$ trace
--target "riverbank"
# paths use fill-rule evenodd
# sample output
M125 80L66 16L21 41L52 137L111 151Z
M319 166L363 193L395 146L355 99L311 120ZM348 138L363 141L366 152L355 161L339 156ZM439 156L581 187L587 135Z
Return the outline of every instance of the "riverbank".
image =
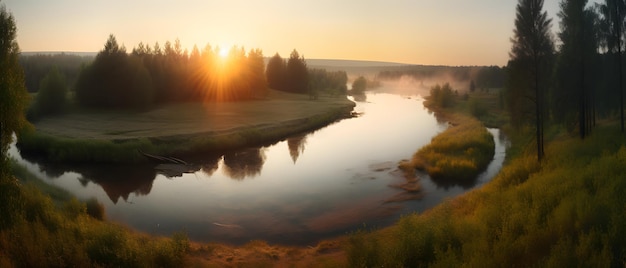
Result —
M132 163L147 161L138 151L161 155L180 156L217 150L233 149L272 142L293 134L325 126L339 119L349 117L355 104L344 97L321 96L316 100L310 100L309 96L272 91L266 99L237 102L209 103L188 103L167 105L147 112L94 111L80 111L56 117L46 118L36 123L34 131L26 131L20 134L18 145L23 152L37 155L53 162Z
M626 227L623 223L626 219L624 212L626 196L626 137L620 132L617 120L606 120L599 123L587 139L581 140L565 132L564 128L554 127L555 134L547 137L546 156L542 163L537 162L536 156L532 150L526 150L529 145L518 138L533 133L517 133L513 135L512 146L516 154L507 159L507 163L493 180L483 187L448 201L420 215L416 214L405 216L394 226L376 232L360 232L350 236L346 252L349 264L354 267L407 267L438 266L453 267L466 266L489 267L532 266L569 267L573 266L594 267L609 267L622 265L626 255Z

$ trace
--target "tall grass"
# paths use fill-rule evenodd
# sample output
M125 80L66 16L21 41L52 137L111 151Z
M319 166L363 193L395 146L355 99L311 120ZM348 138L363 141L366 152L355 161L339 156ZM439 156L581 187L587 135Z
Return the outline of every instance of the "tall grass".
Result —
M463 181L474 179L480 172L484 170L493 158L495 149L493 137L485 128L480 121L463 115L457 114L454 120L457 124L449 128L432 139L431 143L422 148L415 154L410 162L412 166L420 170L424 170L434 179L441 179Z
M522 153L510 161L488 185L445 203L422 215L407 215L397 225L381 233L363 233L358 236L367 245L379 245L387 250L369 251L370 256L348 255L351 264L359 265L365 263L388 267L458 267L462 266L475 267L608 267L623 266L626 260L626 139L614 125L595 128L592 137L582 141L567 135L559 135L548 144L545 161L540 165L531 154ZM349 245L348 251L356 249L358 245Z
M57 206L49 196L44 194L32 183L21 184L8 182L14 181L10 178L0 178L0 203L11 206L10 220L6 220L7 210L3 210L3 220L0 226L0 267L148 267L178 267L185 264L185 257L189 249L189 242L185 234L175 234L170 238L157 238L133 232L112 223L94 219L90 214L102 216L103 211L89 212L89 206L72 198Z

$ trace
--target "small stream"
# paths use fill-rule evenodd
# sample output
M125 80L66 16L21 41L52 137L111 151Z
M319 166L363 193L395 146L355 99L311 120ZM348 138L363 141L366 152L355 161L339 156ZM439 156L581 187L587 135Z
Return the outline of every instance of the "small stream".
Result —
M360 116L340 121L318 130L295 135L271 145L205 155L186 160L197 164L197 168L178 174L155 169L154 165L60 165L24 159L13 145L9 151L13 158L49 183L68 190L81 199L96 197L106 207L107 218L150 234L165 235L184 230L195 241L240 244L253 240L265 240L271 243L290 245L313 245L320 240L345 234L366 226L372 228L390 226L402 215L423 211L451 198L488 182L502 167L508 142L497 129L488 129L495 137L496 151L494 159L485 171L474 181L465 185L437 184L424 175L421 179L422 193L407 197L405 191L390 186L406 181L397 168L398 161L409 158L435 135L446 129L447 123L438 121L422 104L423 100L418 94L400 95L377 91L357 99L355 110Z

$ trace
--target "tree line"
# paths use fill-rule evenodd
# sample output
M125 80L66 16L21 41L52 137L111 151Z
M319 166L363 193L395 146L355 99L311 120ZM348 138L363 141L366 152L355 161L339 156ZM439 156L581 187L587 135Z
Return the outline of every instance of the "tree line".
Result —
M201 52L196 45L190 53L182 49L179 39L173 44L167 41L162 49L158 42L152 47L141 43L128 54L124 46L119 45L114 35L110 35L103 48L96 56L92 64L82 68L75 87L77 101L84 106L97 107L106 107L139 108L146 107L154 103L159 103L202 100L207 101L231 101L254 98L264 95L267 89L265 77L265 66L262 52L258 49L253 49L246 53L243 48L233 47L225 58L220 57L218 49L207 45Z
M294 49L289 59L282 59L278 53L268 60L267 67L261 50L253 49L247 52L243 48L232 47L225 57L219 54L220 49L207 45L201 50L195 45L190 53L182 48L179 39L172 43L167 41L162 48L158 42L151 46L140 42L129 54L123 45L119 45L114 35L110 35L101 51L91 58L67 55L40 55L24 57L21 64L25 67L26 80L31 84L31 91L43 92L46 99L37 97L34 105L29 112L29 119L36 119L40 116L57 113L65 109L57 107L64 102L46 103L48 99L59 99L49 94L66 94L69 90L47 89L62 87L73 89L78 104L87 107L114 108L147 108L154 104L190 101L236 101L266 97L269 88L293 93L308 94L316 98L321 91L336 95L346 95L347 74L343 71L330 72L322 69L308 69L304 58ZM55 82L53 86L48 85L51 81ZM53 79L43 79L51 75Z
M563 124L571 133L575 133L583 139L590 134L599 116L608 117L619 114L623 133L624 129L624 119L622 69L624 58L622 54L626 33L624 29L626 9L626 0L607 0L590 6L587 0L561 0L558 15L559 21L558 46L554 43L555 38L551 32L552 20L543 9L543 0L519 0L516 9L514 35L507 69L508 73L507 88L508 105L512 123L517 127L534 126L538 160L543 158L545 127L548 123Z
M410 66L388 67L387 70L380 71L377 76L378 79L385 80L399 79L403 76L409 76L417 80L423 80L437 78L444 78L458 82L465 82L467 81L474 82L475 86L482 89L497 88L504 88L506 79L506 68L495 66L437 66L415 65Z

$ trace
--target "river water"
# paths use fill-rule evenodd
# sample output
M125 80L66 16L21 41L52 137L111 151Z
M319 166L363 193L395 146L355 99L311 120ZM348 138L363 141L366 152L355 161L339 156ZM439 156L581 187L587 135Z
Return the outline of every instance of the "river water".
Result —
M194 241L240 244L253 240L265 240L271 243L290 245L313 245L320 240L345 234L364 227L368 229L389 226L402 215L426 210L448 198L464 193L489 181L500 169L505 156L506 142L497 129L488 129L495 136L496 152L494 159L485 172L474 181L463 185L434 183L427 175L420 174L423 192L410 193L392 186L404 183L405 179L397 169L397 162L411 157L414 152L429 142L432 137L447 128L447 123L439 121L422 106L423 98L416 94L403 95L380 92L372 92L358 99L355 110L360 116L342 120L318 130L293 136L270 145L195 157L187 160L199 165L185 173L178 174L150 165L109 165L69 166L24 160L14 145L9 152L20 163L49 183L66 189L80 199L96 198L105 206L108 219L150 234L166 235L183 230Z

